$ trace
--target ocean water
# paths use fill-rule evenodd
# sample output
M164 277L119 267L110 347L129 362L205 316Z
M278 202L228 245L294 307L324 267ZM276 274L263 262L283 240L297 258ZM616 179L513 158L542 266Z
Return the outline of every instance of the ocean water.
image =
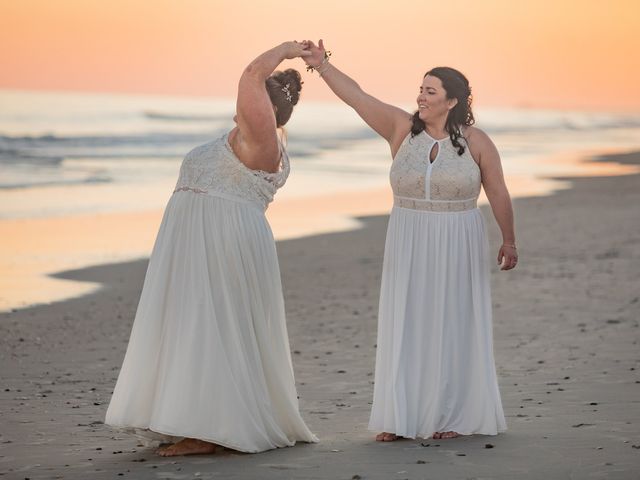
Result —
M0 91L0 218L36 218L116 211L135 211L160 208L165 204L177 177L181 160L189 150L233 128L234 99L188 98L72 93ZM580 154L602 151L622 151L640 148L640 113L579 112L523 109L480 109L476 112L477 125L489 134L500 151L506 177L514 196L545 193L563 185L549 181L550 177L588 174L593 165L573 159ZM302 99L287 128L289 153L292 160L292 174L287 186L277 195L288 198L329 194L336 192L363 191L388 185L389 147L370 130L352 110L340 103L306 102ZM414 105L406 104L405 108L411 112ZM608 171L600 168L598 174Z
M52 274L91 265L125 261L149 256L163 209L174 188L183 156L195 146L210 141L233 127L234 100L224 99L0 91L0 311L89 294L100 288L98 283L65 280ZM375 135L351 109L339 103L305 102L303 98L287 128L292 174L267 213L277 240L359 227L358 216L386 213L390 206L388 175L391 159L388 145ZM500 151L507 183L512 196L545 195L570 184L552 177L625 174L639 171L637 167L584 161L589 155L640 149L640 114L598 113L520 109L477 109L477 125L489 134ZM414 106L408 103L405 107L410 112Z

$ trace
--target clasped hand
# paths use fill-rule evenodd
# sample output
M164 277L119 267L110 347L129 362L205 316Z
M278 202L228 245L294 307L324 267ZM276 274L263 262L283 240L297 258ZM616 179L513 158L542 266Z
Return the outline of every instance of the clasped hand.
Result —
M309 50L308 45L304 42L290 41L286 41L281 46L284 50L284 57L287 59L291 59L299 57L303 58L311 56L312 52Z
M312 40L303 40L302 42L292 41L284 42L282 45L285 50L285 58L290 59L300 57L304 60L306 64L315 68L322 64L325 57L325 49L322 38L317 45Z

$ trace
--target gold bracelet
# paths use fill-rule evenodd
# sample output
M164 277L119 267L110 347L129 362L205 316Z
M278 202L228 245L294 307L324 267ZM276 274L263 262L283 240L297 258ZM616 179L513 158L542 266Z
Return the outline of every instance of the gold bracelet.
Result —
M319 65L315 67L311 65L307 65L306 70L309 72L318 71L320 75L320 71L319 69L324 65L329 62L329 58L332 54L332 52L327 50L324 53L324 57L320 65Z
M502 244L503 247L509 247L514 249L518 249L517 248L514 243L512 246L511 244Z

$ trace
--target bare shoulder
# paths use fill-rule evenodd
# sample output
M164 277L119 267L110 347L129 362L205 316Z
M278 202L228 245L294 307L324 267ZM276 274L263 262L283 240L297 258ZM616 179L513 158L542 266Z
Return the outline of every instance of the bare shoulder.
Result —
M486 132L479 128L474 126L464 127L464 136L471 154L478 164L481 164L483 160L486 160L491 158L498 157L498 153L494 143Z
M413 124L413 116L407 112L401 110L402 114L398 118L396 130L396 137L400 137L402 141L411 131Z
M472 143L477 144L480 146L493 145L493 143L488 135L481 129L477 127L473 126L465 126L464 129L464 136L470 146Z
M393 159L395 157L402 144L411 132L412 122L412 116L408 114L408 116L404 118L400 118L400 121L399 121L393 136L389 143Z

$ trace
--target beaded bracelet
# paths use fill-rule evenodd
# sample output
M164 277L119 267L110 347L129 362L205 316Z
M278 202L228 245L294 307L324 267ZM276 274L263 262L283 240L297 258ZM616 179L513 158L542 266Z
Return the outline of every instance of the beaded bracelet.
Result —
M325 72L332 66L330 63L326 62L326 63L321 64L316 70L320 77L322 77Z
M321 67L329 62L329 58L332 54L332 52L328 50L324 52L324 57L320 65L316 66L316 67L309 65L307 65L306 70L309 72L317 71L321 77L322 73L329 67L323 68L325 69L320 70Z

